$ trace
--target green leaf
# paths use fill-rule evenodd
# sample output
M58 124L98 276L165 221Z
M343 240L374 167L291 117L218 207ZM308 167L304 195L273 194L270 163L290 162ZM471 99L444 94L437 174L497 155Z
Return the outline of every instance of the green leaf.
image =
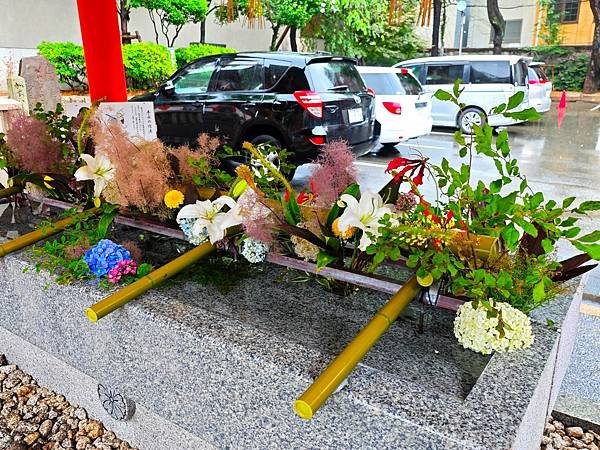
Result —
M600 239L600 230L596 230L577 239L581 242L589 243L593 243L599 241Z
M522 91L518 91L510 97L508 102L507 109L507 110L511 110L517 107L518 106L523 102L524 98L524 92Z
M565 198L562 203L562 208L565 209L571 206L571 204L575 201L576 197L572 196L572 197Z
M467 153L468 153L468 149L465 147L461 147L459 150L459 156L462 158L466 157Z
M544 200L544 198L543 193L539 192L537 192L531 197L530 202L532 208L535 209L539 207Z
M389 253L389 258L393 261L398 261L401 257L401 252L399 247L395 247L391 249Z
M515 222L528 234L533 237L537 237L538 233L538 231L535 226L531 223L521 218L514 218Z
M462 91L460 88L460 83L461 85L462 81L460 78L457 78L454 83L453 88L454 97L457 99L461 95Z
M576 237L581 231L582 230L578 227L573 227L568 229L563 232L563 236L568 239L572 239Z
M466 141L463 134L460 130L456 130L454 134L454 138L455 142L461 146L466 146Z
M592 259L596 260L600 260L600 244L585 244L578 241L571 241L574 246L578 249L588 254Z
M600 201L585 201L580 204L575 210L575 212L579 213L583 213L591 211L599 211L600 209Z
M554 250L554 246L551 240L547 239L543 239L541 242L541 245L543 249L546 254L550 253Z
M539 302L543 300L546 296L544 282L543 280L538 282L535 286L533 290L533 299L535 302Z
M453 98L452 94L448 92L441 89L438 89L434 94L435 98L441 101L451 101L454 99Z
M98 223L97 232L97 237L100 239L104 239L106 236L109 228L117 214L117 210L113 210L113 211L103 214Z
M498 180L496 180L490 183L490 192L493 194L499 193L503 185L503 181L500 179Z
M138 277L142 277L148 275L152 270L152 265L147 263L143 263L138 266L137 275Z
M317 271L319 271L333 262L338 258L334 256L333 256L328 253L324 251L320 251L317 257Z
M532 107L521 111L513 112L506 112L502 114L505 116L516 120L525 121L536 121L542 118L541 114L535 110L536 109Z
M519 241L520 235L512 223L504 228L501 233L502 238L504 239L507 245L510 249L514 249Z

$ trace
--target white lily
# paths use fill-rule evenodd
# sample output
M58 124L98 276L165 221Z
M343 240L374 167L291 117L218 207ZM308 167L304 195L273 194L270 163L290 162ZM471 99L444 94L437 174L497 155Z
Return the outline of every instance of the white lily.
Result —
M391 215L393 210L391 205L384 204L383 200L379 194L369 191L362 193L359 200L348 194L344 194L339 198L345 205L345 209L340 217L338 225L340 231L345 232L351 228L355 227L363 231L359 246L360 250L365 251L371 243L370 234L374 236L379 236L379 222L382 217L387 214Z
M8 172L5 168L1 168L3 169L0 169L0 185L4 188L9 188L10 186L10 178Z
M108 157L103 154L98 154L94 157L88 154L82 154L81 158L87 165L79 168L74 175L77 181L92 180L94 181L94 198L98 199L110 180L111 181L114 177L115 168Z
M213 244L223 239L228 228L238 225L242 223L238 206L235 200L228 196L222 196L211 202L210 200L202 201L198 201L194 204L185 206L180 210L177 216L177 222L181 219L190 219L195 220L191 231L193 236L199 236L204 233L208 234L211 244ZM226 212L220 212L226 205L231 209Z

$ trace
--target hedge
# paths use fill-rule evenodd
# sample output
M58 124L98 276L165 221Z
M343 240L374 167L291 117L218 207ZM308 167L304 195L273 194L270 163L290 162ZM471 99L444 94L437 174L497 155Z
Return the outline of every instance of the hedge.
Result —
M539 46L529 48L528 53L537 61L545 62L548 66L545 70L548 77L552 79L554 90L582 91L584 82L590 63L590 53L576 53L569 48L557 46Z
M193 44L188 47L176 49L175 53L178 69L189 63L201 57L226 53L236 53L235 49L231 48L202 44Z
M126 75L129 88L138 89L152 89L170 76L174 71L171 55L166 47L148 42L134 43L123 46L123 57ZM52 63L56 70L60 81L73 89L86 89L87 85L83 49L80 45L69 42L42 42L38 47L39 53L44 56ZM191 45L190 47L177 49L175 52L178 68L202 56L225 53L235 53L234 49L209 45Z

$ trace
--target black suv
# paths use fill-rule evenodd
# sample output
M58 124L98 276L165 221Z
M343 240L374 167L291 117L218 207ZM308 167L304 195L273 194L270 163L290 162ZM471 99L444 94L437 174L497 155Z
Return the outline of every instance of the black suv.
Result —
M318 148L327 142L338 139L346 140L358 156L373 150L378 138L374 133L374 96L369 93L355 66L356 60L328 55L278 52L246 53L217 55L198 59L179 70L155 92L136 97L132 101L154 101L159 138L171 145L193 143L200 132L224 137L227 144L238 149L245 140L254 143L269 142L294 152L293 163L300 164L312 160L318 153Z

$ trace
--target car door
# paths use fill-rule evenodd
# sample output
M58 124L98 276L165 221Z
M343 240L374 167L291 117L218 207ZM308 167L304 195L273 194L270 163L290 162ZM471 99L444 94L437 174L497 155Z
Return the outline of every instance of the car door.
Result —
M208 60L202 60L190 65L180 72L160 90L155 100L155 113L159 138L168 143L174 145L193 143L203 130L203 110L206 93L217 64L217 58Z
M432 63L425 66L424 83L423 87L427 93L431 94L432 100L432 117L434 125L449 126L456 126L456 118L459 111L458 107L454 103L447 101L443 101L436 99L434 95L437 90L441 89L448 92L452 92L455 80L460 79L465 80L465 68L468 66L463 62L456 62L448 62Z
M264 95L264 70L262 58L240 57L221 59L213 82L206 96L204 107L203 127L206 132L213 134L218 134L228 142L233 142L246 123L256 117Z

